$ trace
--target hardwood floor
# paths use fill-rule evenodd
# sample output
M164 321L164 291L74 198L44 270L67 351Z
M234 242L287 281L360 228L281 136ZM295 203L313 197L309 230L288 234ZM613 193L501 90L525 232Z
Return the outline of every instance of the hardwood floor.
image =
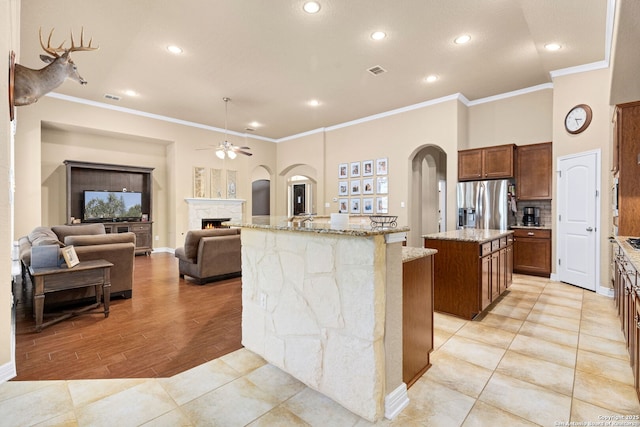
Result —
M168 377L241 348L241 277L200 285L178 277L177 259L170 253L158 253L135 258L133 299L111 299L109 319L101 313L80 315L45 328L40 333L34 332L35 320L32 313L32 290L30 282L22 291L19 281L16 290L19 300L16 309L16 355L17 377L12 381L27 380L140 378Z

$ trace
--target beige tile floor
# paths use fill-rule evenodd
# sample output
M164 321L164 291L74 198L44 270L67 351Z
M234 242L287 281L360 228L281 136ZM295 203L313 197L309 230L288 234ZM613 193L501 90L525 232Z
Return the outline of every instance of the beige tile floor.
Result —
M376 426L558 426L571 421L583 425L606 425L602 417L639 415L640 407L634 388L629 359L612 299L578 288L544 279L516 275L511 289L481 320L467 321L435 313L435 350L432 355L432 368L409 390L410 404L395 420L381 420ZM170 378L117 380L10 382L0 385L0 426L222 426L366 426L370 424L246 350L239 350ZM640 425L640 421L623 424L620 419L618 425Z

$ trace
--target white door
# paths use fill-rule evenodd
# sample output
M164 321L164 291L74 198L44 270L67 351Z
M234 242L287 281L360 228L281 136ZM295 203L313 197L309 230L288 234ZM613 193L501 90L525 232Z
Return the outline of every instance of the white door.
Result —
M597 244L599 234L597 227L599 220L597 211L598 201L598 185L599 173L598 168L599 152L596 151L558 158L559 171L558 178L558 204L557 241L558 277L560 281L595 291L598 267Z

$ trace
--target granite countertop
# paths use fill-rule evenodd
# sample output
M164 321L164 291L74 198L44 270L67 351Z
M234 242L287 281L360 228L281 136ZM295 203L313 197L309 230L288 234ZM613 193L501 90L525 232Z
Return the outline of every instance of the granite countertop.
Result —
M640 251L632 247L627 241L628 238L638 238L634 236L616 236L615 239L629 259L632 263L636 270L640 270Z
M453 240L475 242L482 243L501 237L513 234L512 230L475 229L474 229L467 228L469 229L463 229L455 230L432 234L422 235L423 238L442 240Z
M224 223L224 225L246 228L287 231L345 235L357 237L362 237L407 232L411 229L406 226L391 227L385 228L372 228L369 221L358 224L351 223L342 228L333 228L329 222L322 222L308 221L301 223L290 221L289 217L261 216L259 217L253 217L247 222L241 222L229 221Z
M407 247L403 246L402 249L402 262L406 262L436 254L438 251L434 249L424 248L411 247Z
M531 226L517 225L513 225L509 227L512 229L530 229L547 230L551 230L552 228L553 227L544 225L536 226Z

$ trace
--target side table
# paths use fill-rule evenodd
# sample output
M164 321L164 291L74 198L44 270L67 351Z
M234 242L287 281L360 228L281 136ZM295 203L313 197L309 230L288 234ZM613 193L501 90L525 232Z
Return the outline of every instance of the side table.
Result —
M109 315L110 289L110 268L114 265L106 260L91 260L82 262L71 268L64 267L42 268L29 268L35 283L34 296L34 306L36 321L36 331L40 332L44 327L100 306L101 295L103 295L104 305L104 315L106 319ZM88 287L95 286L96 303L72 312L68 312L43 324L44 299L47 293L76 288Z

